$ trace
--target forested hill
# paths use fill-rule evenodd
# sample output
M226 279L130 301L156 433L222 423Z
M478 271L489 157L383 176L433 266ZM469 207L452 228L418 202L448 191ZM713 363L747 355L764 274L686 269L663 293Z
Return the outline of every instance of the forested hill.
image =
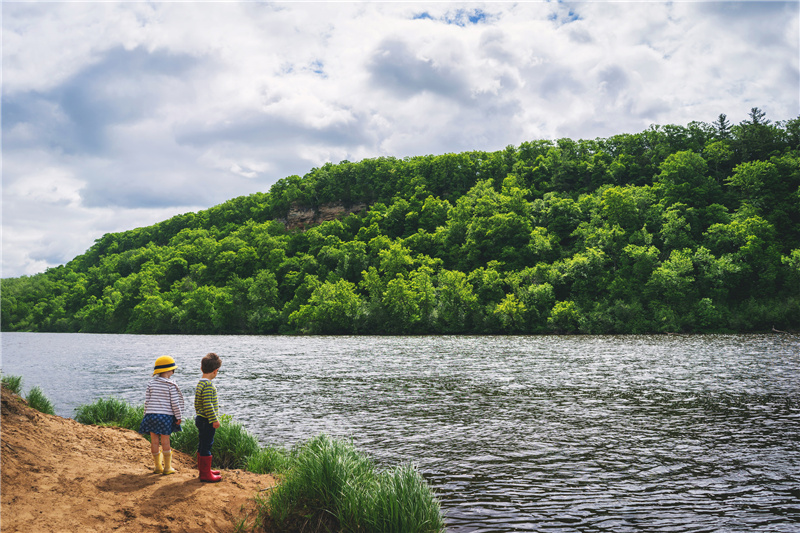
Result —
M152 226L103 236L87 252L68 263L34 276L2 280L2 331L59 331L153 333L342 333L353 334L488 333L620 333L791 330L800 329L800 118L772 123L755 107L747 120L732 126L723 114L713 123L692 122L687 126L653 126L643 132L593 140L533 141L496 152L472 152L400 159L381 158L325 165L304 175L283 178L267 192L238 198L204 211L177 216ZM338 213L340 218L323 222L321 213Z

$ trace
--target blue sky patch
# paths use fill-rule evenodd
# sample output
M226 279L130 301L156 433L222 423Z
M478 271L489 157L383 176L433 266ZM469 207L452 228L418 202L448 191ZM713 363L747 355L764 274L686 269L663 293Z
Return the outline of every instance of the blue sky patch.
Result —
M487 17L486 13L480 9L468 10L461 9L452 13L448 13L443 20L448 24L453 24L459 26L464 27L468 24L477 24L485 21Z
M486 12L480 9L474 9L470 10L464 9L447 12L445 15L437 19L426 11L416 14L411 18L414 20L438 20L447 24L462 27L478 24L488 21L489 16Z
M324 70L324 63L320 60L316 60L311 63L310 68L313 72L324 77L328 77L327 76Z

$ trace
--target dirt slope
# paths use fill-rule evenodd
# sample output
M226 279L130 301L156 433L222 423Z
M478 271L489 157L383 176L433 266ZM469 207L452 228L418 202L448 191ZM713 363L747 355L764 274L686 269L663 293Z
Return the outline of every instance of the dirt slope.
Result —
M0 439L1 446L0 527L3 533L88 532L233 532L235 520L243 516L243 509L252 508L252 499L257 493L266 494L275 483L273 477L234 470L222 470L223 481L214 485L198 481L195 458L176 452L173 464L179 473L168 476L153 474L149 442L131 430L81 425L73 420L40 413L30 408L17 396L3 388Z

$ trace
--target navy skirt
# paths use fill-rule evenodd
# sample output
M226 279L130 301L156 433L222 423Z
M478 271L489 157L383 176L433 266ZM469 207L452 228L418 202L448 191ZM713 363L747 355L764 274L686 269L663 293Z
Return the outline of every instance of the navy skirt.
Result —
M161 435L169 435L174 432L178 432L182 431L181 426L177 424L177 419L174 415L160 414L146 414L144 417L139 429L139 433L146 434L153 433Z

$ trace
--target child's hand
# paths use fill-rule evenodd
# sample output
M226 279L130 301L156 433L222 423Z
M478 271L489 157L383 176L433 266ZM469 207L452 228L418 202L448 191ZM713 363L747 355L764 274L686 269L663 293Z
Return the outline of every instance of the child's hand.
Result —
M220 426L220 422L216 421L212 423L212 427L215 429L218 429Z
M180 426L182 421L180 420L182 419L177 419L176 424Z

